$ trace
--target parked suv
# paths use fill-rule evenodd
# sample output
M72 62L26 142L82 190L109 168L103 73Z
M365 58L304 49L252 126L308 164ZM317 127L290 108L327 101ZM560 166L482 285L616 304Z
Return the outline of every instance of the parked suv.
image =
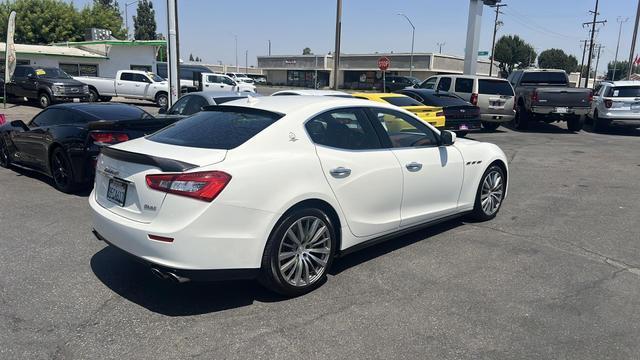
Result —
M480 108L481 118L483 128L491 131L495 130L502 124L512 121L515 115L515 100L514 91L511 85L507 80L503 79L482 76L466 75L440 75L429 78L416 87L427 89L434 89L440 91L445 91L456 94L463 99Z
M37 100L40 107L45 108L54 103L60 102L79 101L86 101L89 96L89 90L88 86L74 79L59 68L30 66L26 65L17 65L12 80L12 81L6 84L6 93L9 98L26 98L30 100Z
M618 121L633 122L640 125L640 81L617 81L615 82L603 82L595 95L591 110L589 114L593 122L593 129L598 132L606 130L613 121Z

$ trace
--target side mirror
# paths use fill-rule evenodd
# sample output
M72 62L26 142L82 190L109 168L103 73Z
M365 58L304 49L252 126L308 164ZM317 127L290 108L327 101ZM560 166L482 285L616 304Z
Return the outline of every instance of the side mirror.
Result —
M457 136L454 132L447 130L445 130L441 132L440 137L440 145L443 146L449 146L454 144L456 140Z
M165 107L161 107L158 112L160 114L166 114L167 112L167 108Z
M25 131L29 130L29 127L21 120L15 120L10 122L10 125L13 127L21 128Z

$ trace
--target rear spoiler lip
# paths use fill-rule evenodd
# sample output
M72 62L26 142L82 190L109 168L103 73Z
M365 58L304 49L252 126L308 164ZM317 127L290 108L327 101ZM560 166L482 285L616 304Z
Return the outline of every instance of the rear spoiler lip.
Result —
M105 147L101 149L101 154L102 154L111 158L132 163L142 164L154 166L159 168L164 172L182 172L196 168L199 165L196 165L180 161L171 159L153 156L145 154L131 152L110 147Z

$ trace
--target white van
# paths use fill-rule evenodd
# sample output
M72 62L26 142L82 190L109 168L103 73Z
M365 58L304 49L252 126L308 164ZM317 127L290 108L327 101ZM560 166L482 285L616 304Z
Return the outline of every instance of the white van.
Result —
M509 82L505 79L496 78L484 76L464 75L437 75L427 79L414 87L418 88L431 89L453 93L465 100L480 108L482 124L483 128L490 130L495 130L502 124L512 121L515 115L515 94L513 88Z

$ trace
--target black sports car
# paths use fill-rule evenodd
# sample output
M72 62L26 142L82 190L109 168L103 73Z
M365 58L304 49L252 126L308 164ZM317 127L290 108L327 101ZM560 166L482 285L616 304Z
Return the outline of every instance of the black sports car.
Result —
M27 124L20 119L0 126L0 166L7 167L14 165L31 169L52 177L55 188L67 193L75 191L91 182L94 174L96 160L102 147L140 137L158 130L176 121L178 119L157 119L138 107L123 104L70 103L51 106L39 113Z
M406 88L395 92L414 98L425 105L442 107L445 115L445 130L453 130L460 136L464 136L470 131L481 129L480 108L466 101L454 94L442 91L427 89Z

